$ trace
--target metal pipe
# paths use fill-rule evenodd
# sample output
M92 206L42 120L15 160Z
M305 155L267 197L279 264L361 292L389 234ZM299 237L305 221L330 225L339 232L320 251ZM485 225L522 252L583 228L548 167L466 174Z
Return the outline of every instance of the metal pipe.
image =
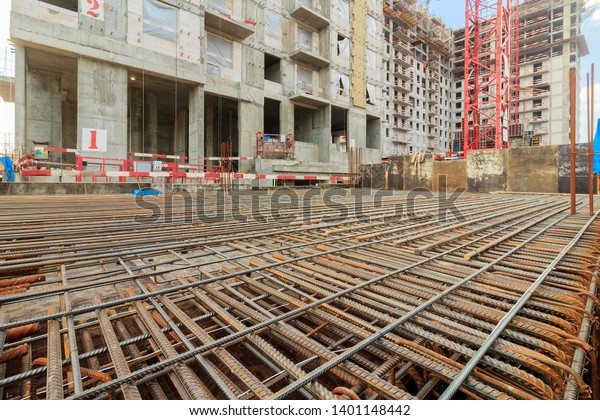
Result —
M577 119L576 110L576 73L574 68L571 68L569 72L570 118L570 201L571 215L576 214L576 208L575 204L576 198L576 149L575 145L576 141L576 123Z

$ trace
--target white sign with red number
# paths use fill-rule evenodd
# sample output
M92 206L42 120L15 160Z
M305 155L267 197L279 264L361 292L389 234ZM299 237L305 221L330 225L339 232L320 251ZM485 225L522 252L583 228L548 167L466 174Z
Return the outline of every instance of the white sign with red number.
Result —
M100 20L104 22L104 12L105 6L104 1L100 0L80 0L81 12L84 15L91 18Z
M107 130L94 129L86 128L82 128L82 146L81 150L91 152L107 152Z

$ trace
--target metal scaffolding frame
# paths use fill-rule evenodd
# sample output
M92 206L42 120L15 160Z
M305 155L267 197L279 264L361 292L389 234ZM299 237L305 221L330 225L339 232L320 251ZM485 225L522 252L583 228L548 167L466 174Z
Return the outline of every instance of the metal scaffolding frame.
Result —
M465 109L463 125L464 151L487 149L498 149L508 147L509 96L512 31L511 26L512 0L467 0L466 9L465 58L464 83Z

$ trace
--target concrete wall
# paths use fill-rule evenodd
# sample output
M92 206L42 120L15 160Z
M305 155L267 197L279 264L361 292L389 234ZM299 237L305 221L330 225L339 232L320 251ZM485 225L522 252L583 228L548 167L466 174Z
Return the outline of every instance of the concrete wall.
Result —
M478 192L507 191L507 150L483 150L479 151L470 152L467 161L467 183L469 191Z
M81 128L107 129L109 157L126 158L127 154L127 72L125 68L105 62L88 59L83 57L78 60L78 119L79 123L78 142L78 148L82 145Z
M570 145L560 145L558 148L558 192L562 193L566 193L570 192L570 171L571 167L570 162ZM587 156L582 154L583 155L576 155L576 163L575 167L576 179L576 193L587 194L588 192L588 170L587 172L588 161ZM576 147L576 151L580 153L587 152L587 144L578 144ZM595 190L598 184L594 181L594 188Z
M404 187L406 190L410 190L418 188L432 189L433 161L433 155L429 154L419 155L424 159L419 164L417 155L412 163L412 157L406 157L407 160L404 165L405 173L405 183Z
M450 192L459 189L466 189L470 192L486 193L499 191L508 192L569 193L570 151L568 146L543 146L541 147L517 148L470 152L467 160L441 161L432 161L432 155L427 155L421 165L421 177L418 176L417 167L411 162L412 156L397 156L390 158L387 164L371 165L362 165L361 170L362 182L365 187L381 188L380 170L385 173L387 165L387 188L402 190L410 190L416 188L425 188L437 191L445 190ZM576 158L577 193L587 193L588 184L587 171L587 156L581 155ZM587 146L578 145L577 150L584 153Z
M26 78L26 140L25 145L28 151L33 149L34 143L43 144L52 147L61 147L62 123L62 115L60 89L60 77L51 73L32 71L28 71Z
M508 150L507 190L514 192L531 192L558 193L558 146L546 146L548 147L526 148L513 148Z
M15 183L0 183L0 195L56 195L79 194L89 194L93 195L104 194L127 194L131 193L136 189L150 188L150 183L62 183L58 182L46 183L33 183L17 182Z
M433 172L432 181L432 185L433 191L443 191L452 192L456 190L467 190L467 160L457 160L455 161L434 161L432 167Z
M399 190L405 189L404 187L405 173L404 169L406 160L407 160L405 156L394 156L389 159L388 166L388 187L392 189Z

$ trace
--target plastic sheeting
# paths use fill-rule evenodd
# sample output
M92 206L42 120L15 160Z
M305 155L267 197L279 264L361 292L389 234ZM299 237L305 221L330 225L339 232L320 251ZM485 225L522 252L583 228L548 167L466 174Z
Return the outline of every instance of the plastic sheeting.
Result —
M233 3L232 1L224 0L209 0L208 5L209 3L209 8L225 14L231 16L233 13Z
M377 70L376 63L376 59L377 55L376 54L373 50L367 49L366 52L366 58L367 70L370 71L374 72Z
M207 50L208 64L214 66L229 69L233 69L232 56L232 42L223 38L218 37L209 33L207 36Z
M345 39L338 40L337 43L338 52L338 56L345 59L350 59L350 42L348 38L343 38Z
M155 196L164 194L160 190L151 188L146 188L148 189L134 190L133 193L128 194L126 195L135 196Z
M340 20L344 22L349 22L350 20L350 8L349 3L345 0L338 0L338 9Z
M312 93L312 80L313 74L312 70L311 70L298 66L297 69L297 85L299 89L305 91L303 92L308 92Z
M265 10L264 18L265 20L265 33L266 35L276 39L282 39L282 19L280 15L273 11L269 10Z
M349 96L350 86L350 80L348 75L335 71L336 83L338 87L338 93L343 96Z
M177 40L178 17L176 8L167 5L157 0L144 0L143 6L144 18L144 33L158 37L169 41L176 42Z
M296 43L298 48L307 51L312 52L312 32L298 25L297 30L297 36Z
M377 33L376 32L376 22L375 18L369 15L367 15L367 20L366 18L367 26L367 33L369 36L376 37Z
M372 105L378 105L378 100L376 94L376 89L374 85L367 83L366 86L367 99L367 103L368 103Z

